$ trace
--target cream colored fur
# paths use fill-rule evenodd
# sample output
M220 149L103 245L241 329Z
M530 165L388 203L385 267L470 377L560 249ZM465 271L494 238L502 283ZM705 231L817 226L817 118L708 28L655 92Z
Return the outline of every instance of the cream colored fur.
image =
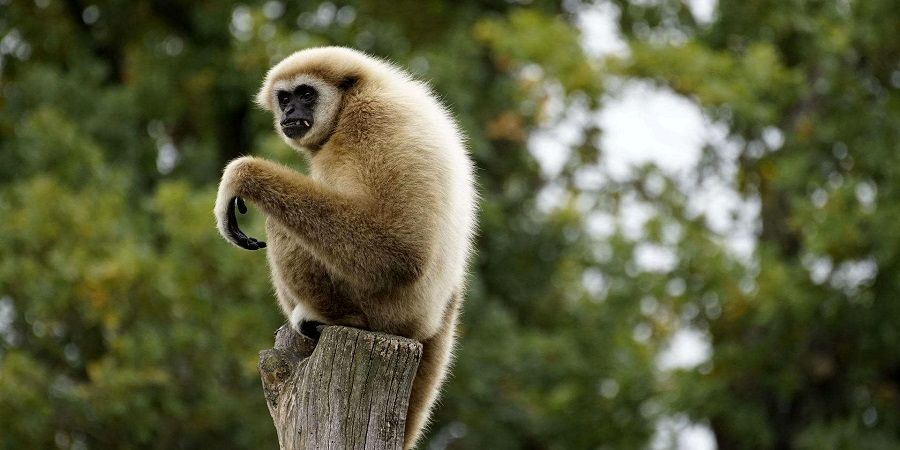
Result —
M298 51L269 70L256 102L274 114L275 127L287 143L309 157L310 175L301 174L276 163L252 157L237 158L225 168L214 209L220 231L228 239L225 229L227 203L237 195L253 203L267 215L267 255L279 304L295 326L299 320L312 319L410 337L424 343L424 355L415 379L407 420L406 449L414 446L426 422L449 365L475 223L476 197L472 167L459 127L429 88L391 64L348 48L330 47ZM320 94L311 131L297 141L282 134L275 90L291 89L301 82L312 85Z

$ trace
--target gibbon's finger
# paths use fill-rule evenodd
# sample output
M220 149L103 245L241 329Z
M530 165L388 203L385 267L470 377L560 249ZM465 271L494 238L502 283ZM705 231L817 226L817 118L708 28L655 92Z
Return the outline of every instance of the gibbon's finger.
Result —
M229 236L234 243L243 248L246 248L247 243L249 242L249 238L241 231L238 225L235 213L235 201L230 201L226 212L227 220L227 229Z
M242 198L238 197L236 197L236 201L237 207L240 213L242 214L246 214L247 212L247 208Z
M260 244L260 242L253 238L247 236L239 230L236 232L239 233L238 240L235 242L241 247L250 250L257 250L265 247L265 243Z
M255 250L259 249L257 242L252 238L248 237L242 233L243 236L239 239L237 243L239 246L248 250Z
M267 246L267 244L263 241L258 241L257 239L253 238L248 238L249 240L248 247L244 247L252 250L256 250L264 248L268 247Z
M257 243L255 239L248 237L241 232L241 236L238 240L237 243L239 246L248 250L256 250L260 248Z
M260 241L255 238L250 237L246 237L246 243L245 241L246 246L243 248L247 248L251 250L255 250L267 247L266 246L266 242Z
M242 231L240 230L235 213L235 206L239 208L243 201L235 197L235 201L230 201L226 212L227 218L227 229L229 236L235 244L242 248L249 250L257 250L266 247L266 243L257 240L248 236Z

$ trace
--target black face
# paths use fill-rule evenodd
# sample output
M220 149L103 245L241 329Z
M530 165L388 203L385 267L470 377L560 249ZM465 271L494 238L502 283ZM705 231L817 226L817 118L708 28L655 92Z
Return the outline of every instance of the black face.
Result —
M311 85L301 84L295 88L293 92L281 90L277 91L277 99L279 107L282 112L282 118L280 124L285 135L292 139L302 138L312 128L315 107L318 99L318 92Z

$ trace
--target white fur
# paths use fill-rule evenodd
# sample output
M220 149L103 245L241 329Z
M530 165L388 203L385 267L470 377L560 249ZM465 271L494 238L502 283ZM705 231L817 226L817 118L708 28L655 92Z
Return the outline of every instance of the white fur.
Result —
M302 302L296 305L291 312L288 319L293 329L299 333L300 333L300 325L305 321L317 321L322 322L323 320L316 312L309 308Z
M214 208L214 214L218 231L226 240L236 246L238 245L229 237L227 230L227 210L229 202L236 196L236 175L244 161L251 157L241 157L230 162L224 169Z

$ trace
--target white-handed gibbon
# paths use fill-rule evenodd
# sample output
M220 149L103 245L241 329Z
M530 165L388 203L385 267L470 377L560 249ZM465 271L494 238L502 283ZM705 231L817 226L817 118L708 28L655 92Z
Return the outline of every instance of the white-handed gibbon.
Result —
M255 101L274 114L274 126L285 142L309 157L309 176L264 159L243 157L228 163L220 183L215 208L218 230L228 241L251 251L265 247L278 302L296 331L315 337L322 324L343 325L409 337L423 343L423 357L414 381L406 423L405 448L413 448L425 424L449 366L475 224L476 200L472 163L457 124L429 87L391 64L348 48L331 47L300 50L278 63L268 73ZM242 198L254 203L266 216L267 243L246 236L238 227L234 210L247 211Z

